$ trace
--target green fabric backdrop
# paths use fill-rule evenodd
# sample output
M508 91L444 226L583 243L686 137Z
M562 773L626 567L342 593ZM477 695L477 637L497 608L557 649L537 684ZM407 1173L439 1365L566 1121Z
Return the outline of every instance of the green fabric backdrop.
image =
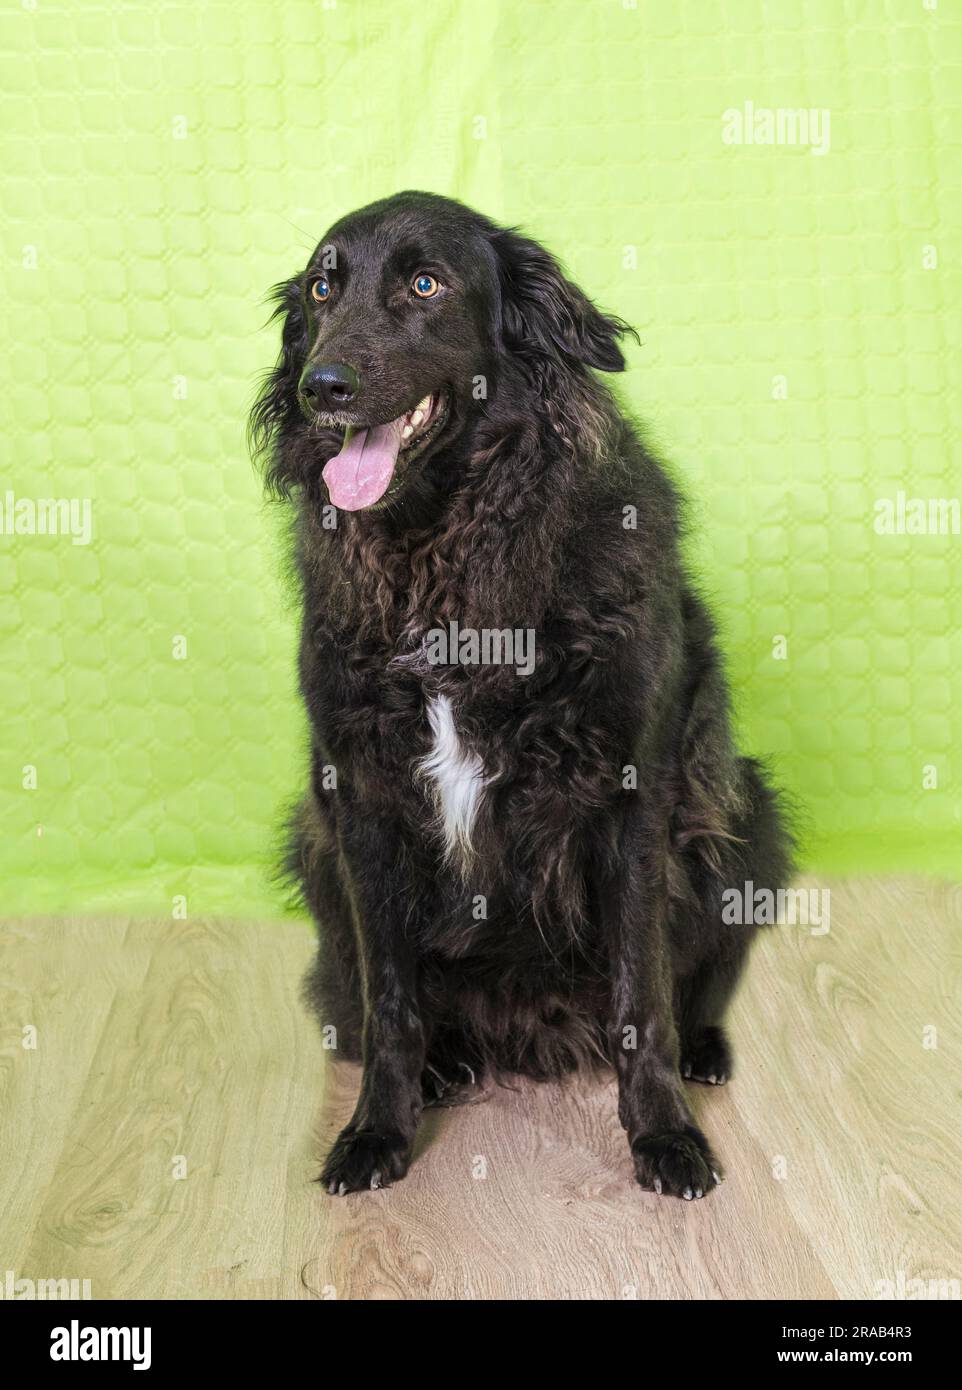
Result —
M336 215L403 187L450 193L542 238L597 300L636 323L643 339L619 388L686 483L694 503L692 556L722 619L745 748L770 753L778 774L808 808L807 862L817 871L910 867L949 873L962 862L962 536L878 533L878 499L959 497L962 18L957 0L662 3L580 0L101 3L22 0L2 11L4 452L0 499L91 499L90 543L61 535L1 534L0 849L7 912L125 908L169 913L180 894L198 911L262 912L277 904L265 875L272 824L301 779L303 728L294 693L294 619L279 576L276 530L245 451L245 418L259 375L276 352L261 298L270 284L293 271ZM763 111L822 111L805 144L734 138L748 102Z

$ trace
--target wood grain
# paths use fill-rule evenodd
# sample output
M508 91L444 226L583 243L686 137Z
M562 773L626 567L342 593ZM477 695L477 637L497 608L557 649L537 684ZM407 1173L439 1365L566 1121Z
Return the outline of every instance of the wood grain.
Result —
M696 1113L725 1162L727 1181L710 1199L694 1205L656 1198L634 1186L611 1079L584 1077L565 1084L498 1090L483 1104L428 1114L410 1176L396 1188L333 1201L313 1181L324 1148L351 1113L357 1068L333 1066L297 996L312 947L310 930L300 922L13 921L0 925L0 1252L19 1277L90 1278L94 1298L589 1299L876 1297L889 1282L962 1280L962 1228L959 1199L960 955L962 887L916 880L831 882L831 931L821 936L804 927L775 927L760 945L732 1017L739 1073L725 1089L691 1088ZM22 1047L24 1025L38 1028L37 1048Z

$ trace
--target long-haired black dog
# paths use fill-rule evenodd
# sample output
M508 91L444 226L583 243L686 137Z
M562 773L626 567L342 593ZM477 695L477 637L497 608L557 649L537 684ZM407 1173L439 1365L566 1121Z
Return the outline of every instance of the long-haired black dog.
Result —
M720 1167L690 1111L682 1078L721 1084L733 1066L721 1020L757 927L723 921L721 894L748 881L773 890L789 882L791 845L774 794L755 761L737 756L730 732L728 694L712 623L679 558L680 504L675 489L595 373L624 370L619 343L628 325L599 311L537 243L441 196L408 191L347 216L330 229L302 272L276 290L283 349L252 414L253 442L266 455L268 488L295 502L303 614L299 675L312 731L310 788L295 821L289 863L320 929L320 951L306 991L341 1055L364 1062L358 1107L328 1156L321 1178L332 1194L385 1185L405 1175L421 1111L492 1075L557 1076L581 1064L605 1061L617 1071L620 1115L640 1185L663 1193L698 1198L720 1180Z

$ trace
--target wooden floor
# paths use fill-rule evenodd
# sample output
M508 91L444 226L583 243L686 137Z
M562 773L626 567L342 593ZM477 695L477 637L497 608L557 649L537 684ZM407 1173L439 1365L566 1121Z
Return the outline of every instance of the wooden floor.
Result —
M728 1179L708 1200L689 1204L644 1193L634 1185L611 1082L602 1080L497 1092L486 1104L428 1114L410 1176L395 1188L333 1200L312 1182L323 1149L351 1113L357 1069L332 1065L298 999L299 979L312 951L309 929L302 923L11 921L0 926L0 1264L22 1277L90 1279L93 1298L795 1298L876 1297L886 1282L962 1280L959 1186L961 887L905 880L833 883L830 933L776 927L758 949L732 1019L739 1065L737 1079L724 1089L690 1088L695 1111L725 1163Z

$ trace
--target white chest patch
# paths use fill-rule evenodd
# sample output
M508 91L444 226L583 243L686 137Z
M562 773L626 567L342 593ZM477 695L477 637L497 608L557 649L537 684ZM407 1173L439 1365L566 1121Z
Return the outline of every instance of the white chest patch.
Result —
M447 858L459 857L465 862L472 853L471 835L485 783L483 764L478 755L464 748L458 735L450 699L443 693L429 701L427 713L433 736L433 745L430 753L419 763L418 772L430 780L438 808L440 827L443 833Z

